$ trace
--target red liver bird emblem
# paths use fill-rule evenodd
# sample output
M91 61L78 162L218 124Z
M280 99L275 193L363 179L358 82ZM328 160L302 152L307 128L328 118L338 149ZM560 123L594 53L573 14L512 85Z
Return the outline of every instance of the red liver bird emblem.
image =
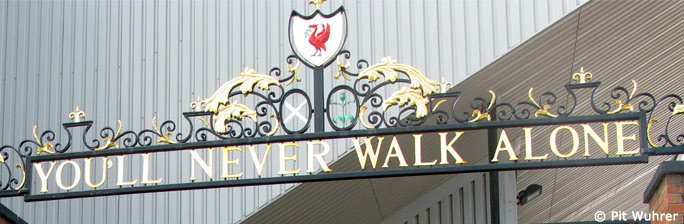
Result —
M298 59L309 67L314 69L325 67L334 61L343 47L347 36L347 22L344 7L340 7L331 14L325 14L319 10L310 15L303 15L293 10L289 24L289 37L291 49Z
M308 40L311 45L315 47L316 50L312 56L321 56L322 51L327 51L326 47L325 45L329 38L330 34L330 24L323 25L324 24L312 24L308 26L314 29ZM322 25L322 30L318 33L318 25ZM315 54L318 53L318 55Z

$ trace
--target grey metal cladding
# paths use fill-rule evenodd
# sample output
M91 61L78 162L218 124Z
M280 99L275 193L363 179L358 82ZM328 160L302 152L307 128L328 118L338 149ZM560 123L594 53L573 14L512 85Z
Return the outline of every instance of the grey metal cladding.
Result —
M113 125L120 119L128 130L148 128L154 115L160 120L182 120L181 112L189 110L190 101L207 96L246 67L265 73L273 66L285 67L285 56L292 54L287 39L287 23L291 10L295 9L306 15L314 10L305 0L289 1L224 1L214 0L176 1L141 1L1 0L0 5L0 122L0 144L11 144L30 137L33 124L42 129L60 130L60 123L68 121L66 115L78 106L95 122L94 130ZM362 57L373 63L385 56L392 56L400 62L414 66L433 79L459 82L573 10L586 1L455 1L439 0L417 1L349 1L331 0L323 4L323 11L332 11L342 4L346 7L349 17L349 34L345 49L352 51L352 62ZM219 223L238 222L295 185L281 185L173 192L27 203L20 198L4 198L0 201L30 223ZM184 158L176 154L168 154L156 169L182 172L182 168L175 165ZM303 82L297 85L309 90L308 72L302 72ZM332 160L347 152L342 148L333 153ZM332 67L325 72L333 74ZM58 138L65 134L57 131Z

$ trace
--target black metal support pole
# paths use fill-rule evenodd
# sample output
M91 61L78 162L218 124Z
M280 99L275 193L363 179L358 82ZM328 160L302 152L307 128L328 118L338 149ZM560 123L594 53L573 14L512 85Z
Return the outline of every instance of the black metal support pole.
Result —
M314 70L314 132L325 132L325 105L324 101L325 97L324 86L324 68L318 68Z
M489 174L489 182L490 192L489 190L490 198L490 209L491 213L490 215L492 224L500 224L499 193L499 175L498 171L490 171ZM488 153L490 160L492 159L496 150L497 145L498 141L498 133L496 128L487 128L488 148Z
M489 185L490 189L489 193L490 197L490 219L492 224L499 224L500 222L499 191L499 171L489 171ZM488 152L490 162L493 157L496 151L499 137L498 133L497 128L487 128ZM495 108L489 112L494 115L492 120L495 121L497 113Z

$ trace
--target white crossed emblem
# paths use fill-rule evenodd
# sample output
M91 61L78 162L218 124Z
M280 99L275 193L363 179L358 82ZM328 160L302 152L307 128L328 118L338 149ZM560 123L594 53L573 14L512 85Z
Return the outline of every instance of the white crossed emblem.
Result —
M292 118L296 117L303 122L305 122L307 121L306 117L299 112L302 107L306 105L306 102L301 102L296 108L287 102L285 102L285 106L291 113L285 118L284 122L289 122Z

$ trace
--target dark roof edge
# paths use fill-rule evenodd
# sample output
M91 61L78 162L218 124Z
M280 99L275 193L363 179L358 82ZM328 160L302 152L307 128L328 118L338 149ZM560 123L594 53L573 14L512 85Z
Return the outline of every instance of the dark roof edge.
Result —
M684 161L663 161L659 166L644 193L644 203L648 203L653 195L657 189L657 184L661 182L665 175L670 174L684 174Z
M10 222L18 224L27 224L27 222L20 217L7 207L2 204L0 204L0 216Z

